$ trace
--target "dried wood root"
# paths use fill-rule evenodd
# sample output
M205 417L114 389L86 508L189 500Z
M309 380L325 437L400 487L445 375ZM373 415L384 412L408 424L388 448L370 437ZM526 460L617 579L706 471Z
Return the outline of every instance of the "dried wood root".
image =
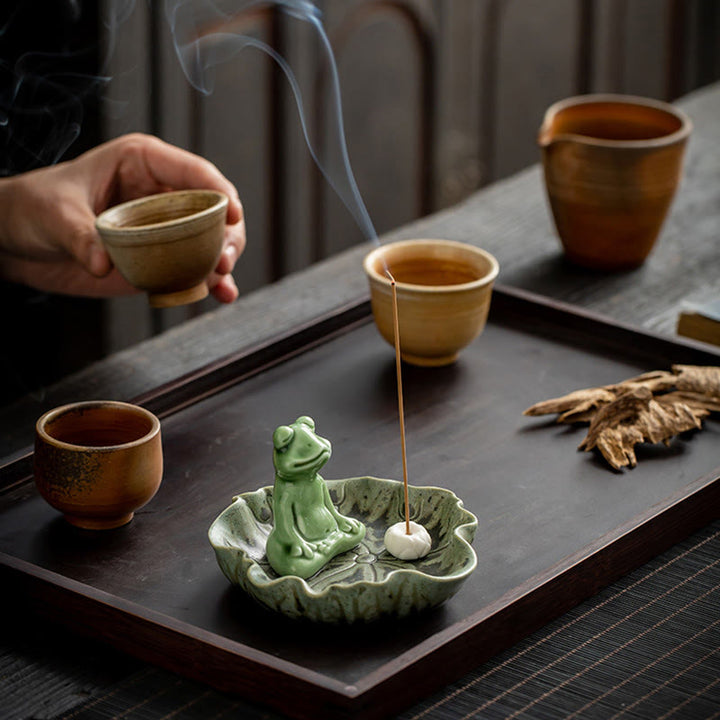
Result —
M537 403L524 411L524 415L533 416L557 413L559 423L590 422L588 434L578 448L588 451L596 447L614 469L637 465L635 445L643 442L668 444L673 437L689 430L701 428L703 419L713 412L720 412L720 367L676 365L669 371L652 371L616 384L574 391L564 396Z
M677 378L674 373L666 371L651 371L629 379L615 385L609 386L619 393L626 389L630 389L638 387L645 387L653 393L658 393L667 391L676 388Z
M624 381L620 383L594 388L578 390L561 397L540 402L525 410L523 414L530 416L561 413L557 421L563 423L589 422L595 414L598 409L607 404L611 403L620 396L636 388L643 387L648 389L652 392L662 392L676 388L677 377L672 373L665 371L653 371Z
M687 391L675 391L655 397L656 401L663 404L683 403L691 409L698 418L703 418L713 412L720 412L720 398L714 398L703 395L699 393Z
M596 447L613 468L618 469L627 466L634 467L637 463L634 446L643 442L657 443L662 442L668 444L671 438L680 433L701 427L701 421L688 406L681 402L661 403L653 399L652 393L646 388L640 387L626 393L599 410L591 422L587 435L578 448L584 450L590 450Z
M681 391L688 391L698 393L720 400L720 367L708 366L698 366L674 365L672 369L677 376L676 385L677 389Z
M533 416L560 413L557 421L563 423L583 422L589 421L599 408L615 400L616 394L604 387L598 387L575 391L559 398L552 399L537 403L524 411L524 415Z

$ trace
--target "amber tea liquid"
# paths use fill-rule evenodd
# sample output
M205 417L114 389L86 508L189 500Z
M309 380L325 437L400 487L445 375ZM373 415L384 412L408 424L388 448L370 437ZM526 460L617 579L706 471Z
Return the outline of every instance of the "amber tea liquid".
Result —
M393 264L390 271L397 282L419 285L432 286L446 286L463 284L473 282L481 276L465 265L437 260L417 259Z

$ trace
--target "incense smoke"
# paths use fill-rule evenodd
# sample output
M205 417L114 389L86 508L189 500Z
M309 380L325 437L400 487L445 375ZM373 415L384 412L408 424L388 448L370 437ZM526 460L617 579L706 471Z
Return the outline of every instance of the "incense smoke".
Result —
M294 97L305 142L316 165L342 201L368 240L376 240L377 235L356 183L348 155L343 122L340 86L336 61L317 6L306 0L165 0L164 10L179 62L188 80L199 92L208 95L213 91L213 69L231 60L243 50L250 48L267 54L283 72ZM135 12L136 0L113 0L103 18L104 27L103 48L76 48L68 40L84 18L81 4L75 0L57 0L47 37L40 38L49 50L18 51L15 57L0 59L0 76L5 75L5 82L0 83L0 149L5 159L0 174L12 174L59 162L79 138L88 106L97 101L101 90L112 81L105 71L112 56L121 26ZM276 7L295 23L309 28L319 43L319 55L327 68L326 129L324 138L312 140L309 130L303 94L295 72L287 59L267 43L247 32L222 31L248 14ZM24 38L33 24L32 4L18 6L0 19L0 36L6 41L19 21L25 26ZM100 74L92 75L79 71L89 50L96 52ZM104 109L116 115L122 112L122 104L105 97ZM199 27L220 27L218 32L200 33ZM326 151L324 155L318 150L321 139Z
M97 55L99 48L88 36L94 25L92 8L84 13L78 0L60 0L51 4L43 4L43 22L38 21L36 4L28 2L5 6L0 14L0 37L3 41L0 67L0 175L11 175L58 162L78 139L88 111L93 109L101 90L110 79L103 75L86 72L90 65L94 72L98 64Z
M223 12L218 3L207 0L165 0L165 12L172 34L178 59L189 82L199 91L207 95L213 91L213 68L230 60L244 49L251 48L264 52L276 62L283 72L291 88L298 111L303 134L310 153L318 168L343 202L368 240L377 240L377 234L357 187L348 155L343 122L340 86L337 68L331 46L321 20L321 13L313 3L306 0L251 0L241 3L231 2L232 12ZM258 38L245 33L220 31L199 35L198 28L203 25L223 26L247 13L275 6L292 19L310 26L320 42L321 55L328 64L329 89L328 112L329 116L328 135L324 140L331 149L330 160L323 160L309 132L301 89L296 76L288 61L269 45ZM330 163L333 158L339 158L339 167L332 167Z

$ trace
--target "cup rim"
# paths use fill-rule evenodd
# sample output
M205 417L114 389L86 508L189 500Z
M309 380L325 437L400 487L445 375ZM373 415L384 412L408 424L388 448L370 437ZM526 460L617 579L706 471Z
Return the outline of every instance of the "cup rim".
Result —
M160 421L156 415L142 406L115 400L90 400L70 403L48 410L37 420L35 428L37 436L45 443L59 448L79 451L108 452L140 446L157 436L160 431ZM46 431L46 425L51 421L63 415L74 411L96 409L101 407L118 409L131 412L137 415L141 415L151 421L151 427L149 431L139 438L128 442L109 445L84 445L67 442L56 438Z
M418 293L434 294L466 291L483 287L495 281L499 271L499 264L496 258L487 251L467 242L446 239L432 238L420 238L401 240L383 244L375 248L366 255L363 261L363 268L369 278L390 288L391 282L389 278L374 267L376 259L390 248L410 245L419 246L426 245L452 247L457 247L482 257L489 263L489 269L487 273L479 278L470 282L444 285L427 285L396 281L396 287Z
M118 204L102 212L95 220L95 225L99 232L119 236L144 234L193 222L198 222L227 208L229 201L228 197L225 193L212 189L188 189L186 190L175 190L146 196ZM180 217L144 225L122 226L113 222L113 217L122 211L155 202L160 198L166 198L171 195L209 195L214 197L215 201L208 207Z
M581 137L586 143L598 146L632 148L644 148L669 145L687 139L693 128L693 123L689 116L683 111L671 104L657 99L627 94L615 93L590 93L570 97L559 100L548 107L544 114L542 123L538 136L538 141L541 146L548 143L543 141L543 136L554 117L563 110L580 105L603 103L650 108L670 115L680 122L680 127L673 132L657 137L640 140L596 138L569 132L555 135L553 140Z

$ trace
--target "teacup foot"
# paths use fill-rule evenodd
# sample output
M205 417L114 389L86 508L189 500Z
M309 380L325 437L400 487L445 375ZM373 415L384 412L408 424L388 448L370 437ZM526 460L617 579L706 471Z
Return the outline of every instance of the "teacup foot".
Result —
M89 530L101 530L118 528L129 523L134 518L134 512L129 513L113 517L96 518L66 514L63 516L67 522L76 527Z
M182 291L170 293L148 294L148 300L151 307L160 308L165 308L194 303L200 301L208 296L208 288L206 283L203 282L193 287Z
M438 367L448 365L453 363L457 360L459 353L452 354L438 357L426 357L405 353L401 353L402 360L409 364L422 367Z

